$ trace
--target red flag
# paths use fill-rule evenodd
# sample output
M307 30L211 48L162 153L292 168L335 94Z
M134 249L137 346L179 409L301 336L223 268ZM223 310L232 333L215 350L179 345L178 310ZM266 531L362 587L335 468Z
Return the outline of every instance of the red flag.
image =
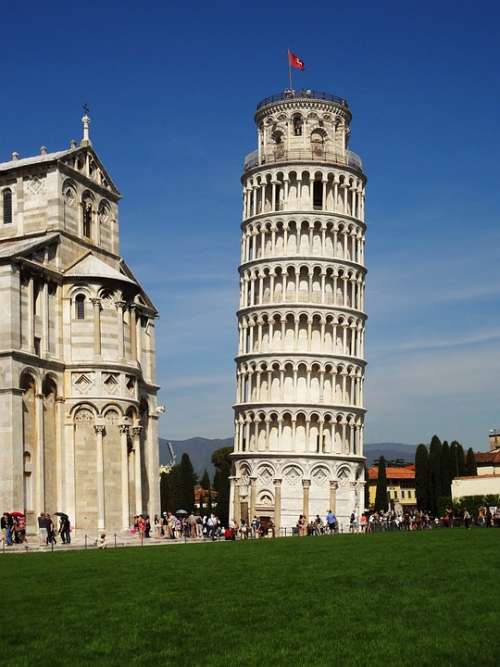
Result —
M288 49L288 53L289 65L292 67L301 71L303 71L305 67L304 61L295 54Z

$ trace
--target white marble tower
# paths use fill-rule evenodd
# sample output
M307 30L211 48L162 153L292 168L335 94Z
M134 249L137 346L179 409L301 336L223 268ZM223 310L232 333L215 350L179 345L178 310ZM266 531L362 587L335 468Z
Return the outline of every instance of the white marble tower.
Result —
M239 340L235 416L234 468L231 486L230 514L235 520L250 519L255 515L272 519L277 530L295 526L301 513L309 519L332 509L345 526L352 511L362 511L364 478L363 437L364 411L363 404L365 315L364 310L365 275L364 258L365 233L364 204L366 179L360 158L348 149L351 115L347 101L321 91L287 91L259 102L255 115L258 149L245 158L243 178L243 211L240 276Z

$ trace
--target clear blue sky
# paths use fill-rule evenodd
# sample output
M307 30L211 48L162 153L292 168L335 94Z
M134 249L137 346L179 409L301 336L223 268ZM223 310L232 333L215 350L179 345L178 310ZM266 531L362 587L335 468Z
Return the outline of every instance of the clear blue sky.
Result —
M162 421L162 433L172 438L231 435L233 391L241 198L240 178L243 155L256 147L253 114L257 100L282 90L287 84L286 50L288 45L306 61L306 72L296 74L296 84L348 97L353 114L351 148L362 155L369 180L367 200L368 325L367 332L367 441L425 442L434 432L485 449L489 427L500 425L499 190L500 138L499 127L500 4L493 2L357 2L351 5L322 2L237 2L143 3L122 1L99 3L25 2L2 13L3 58L0 117L0 156L3 161L15 149L25 156L37 153L42 143L55 151L81 135L81 103L90 103L93 143L124 196L121 208L122 251L162 313L158 326L158 374L168 411Z

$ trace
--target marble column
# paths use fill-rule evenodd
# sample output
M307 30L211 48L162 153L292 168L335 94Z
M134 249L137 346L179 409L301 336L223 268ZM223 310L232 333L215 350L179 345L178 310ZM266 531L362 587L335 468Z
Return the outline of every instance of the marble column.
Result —
M36 509L37 515L45 511L45 449L44 444L45 440L44 435L43 400L43 394L36 392L35 399L35 414L37 434L37 455L36 466L37 476L35 481L36 485L36 494L34 506Z
M122 494L122 527L124 530L129 528L129 487L128 464L128 440L129 424L121 424L120 427L121 468Z
M241 523L241 508L240 493L239 480L234 477L233 480L234 497L233 500L233 517L234 521Z
M93 306L94 332L94 354L97 358L101 356L101 320L100 316L101 304L101 300L98 298L93 298L91 299Z
M249 521L251 522L256 512L256 485L257 477L253 476L250 479L250 498L249 517Z
M57 503L61 511L66 511L66 502L64 490L65 479L63 460L64 462L64 454L63 450L64 444L64 398L60 396L57 396L56 401L56 454L57 476Z
M338 482L336 481L330 481L330 509L335 515L336 511L336 494L338 486Z
M281 489L282 479L277 478L273 480L274 486L275 499L274 506L274 518L275 534L278 538L280 536L281 524Z
M134 304L130 304L129 310L130 316L130 339L131 359L133 362L137 362L137 334L136 311L136 307Z
M143 513L142 500L142 474L141 451L141 436L142 426L135 426L131 428L134 451L135 473L135 513L138 515Z
M41 348L42 356L46 357L49 351L49 296L48 283L45 281L42 288L42 333Z
M104 530L105 526L105 498L104 473L103 435L106 427L102 424L97 424L94 426L96 434L96 471L97 493L97 526L98 530Z
M311 484L310 480L302 479L303 493L303 514L307 522L309 519L309 506L310 484Z
M124 301L116 301L115 303L117 310L117 318L118 340L118 359L124 359L125 355L124 334L124 318L123 318L125 303Z

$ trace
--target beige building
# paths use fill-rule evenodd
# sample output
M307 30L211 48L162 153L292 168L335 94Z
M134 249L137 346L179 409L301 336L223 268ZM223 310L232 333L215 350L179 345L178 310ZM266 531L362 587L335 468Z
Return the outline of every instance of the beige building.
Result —
M473 496L500 495L500 430L495 429L490 431L489 437L490 447L490 451L486 452L476 452L475 457L477 469L477 476L468 476L456 477L452 483L452 496L455 501L465 496Z
M15 152L9 162L0 163L0 310L0 511L26 511L28 529L35 529L39 512L67 512L75 528L82 531L126 529L134 513L159 511L158 416L155 377L155 319L158 313L121 257L119 247L118 208L120 194L93 148L89 138L89 117L85 114L83 120L83 140L65 150L50 153L43 146L38 156L21 159Z
M334 509L341 524L348 525L350 513L362 510L364 483L363 433L365 412L363 399L365 312L365 178L360 157L348 149L351 113L346 100L316 90L287 91L261 101L256 109L257 150L245 157L243 177L243 210L240 269L239 345L237 359L237 391L235 409L234 471L231 488L231 516L238 520L252 518L254 514L273 522L277 530L295 526L301 513L308 518Z

